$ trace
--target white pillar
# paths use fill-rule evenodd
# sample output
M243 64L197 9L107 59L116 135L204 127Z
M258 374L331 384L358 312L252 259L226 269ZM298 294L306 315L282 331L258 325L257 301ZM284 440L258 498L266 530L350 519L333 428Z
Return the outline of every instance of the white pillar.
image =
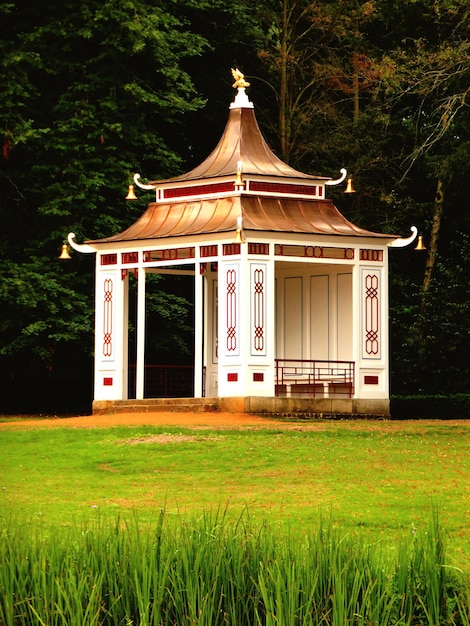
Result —
M351 360L355 363L354 380L354 396L358 397L358 388L360 357L362 331L361 326L362 289L361 284L361 277L359 261L357 260L358 253L357 249L355 254L356 258L352 274L352 351Z
M118 400L126 398L127 388L124 378L124 372L127 372L127 365L123 362L127 355L127 319L125 315L127 308L126 300L127 286L121 276L121 270L117 268L110 268L102 269L100 262L100 255L97 255L97 263L95 295L95 379L94 400Z
M194 397L199 398L203 396L203 355L204 333L204 290L203 277L200 271L200 264L198 259L196 259L194 277L194 343Z
M145 325L146 321L145 300L145 287L146 271L141 266L138 270L137 293L137 317L136 330L137 334L136 347L136 399L140 400L144 398L145 366Z
M125 277L122 277L123 297L123 317L122 326L123 345L122 368L122 374L123 388L122 399L129 399L129 278L127 272Z
M360 263L357 269L359 287L358 291L359 297L358 315L356 329L357 350L356 367L356 397L366 399L388 399L389 394L388 367L388 281L387 250L386 248Z
M218 396L223 397L233 397L243 395L243 375L242 362L243 358L241 314L240 301L244 286L241 273L241 257L227 257L219 258L218 271L218 334L219 338L218 351Z
M218 372L219 396L224 397L250 396L261 397L274 396L275 383L274 379L275 339L274 260L268 255L248 254L248 243L242 243L239 255L228 256L219 260L218 300L219 304L219 349Z

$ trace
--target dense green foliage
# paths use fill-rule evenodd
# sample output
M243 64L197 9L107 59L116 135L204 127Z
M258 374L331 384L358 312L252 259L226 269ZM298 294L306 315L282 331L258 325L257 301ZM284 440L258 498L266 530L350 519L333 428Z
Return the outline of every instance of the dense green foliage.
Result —
M369 0L362 2L291 0L262 2L207 0L106 0L23 2L0 1L2 32L0 36L0 146L0 379L5 387L1 400L5 408L21 410L24 386L39 381L36 391L56 388L89 400L93 322L93 264L84 254L66 266L56 261L61 244L69 230L80 240L114 234L134 221L145 207L145 198L129 205L123 198L133 171L155 179L175 174L197 164L218 141L232 95L229 67L240 66L248 77L262 130L280 155L305 171L334 176L345 164L355 178L355 197L334 196L339 207L353 222L374 229L406 235L413 223L424 233L429 252L391 251L392 388L395 393L464 392L470 371L470 362L466 355L470 330L468 273L470 268L468 189L468 164L470 160L469 75L470 18L466 0ZM150 312L160 321L161 332L153 338L153 349L167 359L175 355L167 346L178 343L181 361L189 351L191 316L180 284L171 292L166 284L156 285ZM435 208L436 189L442 190L443 205Z
M113 523L98 522L70 528L39 529L8 520L0 537L0 622L6 626L24 625L113 626L117 624L194 625L272 626L276 624L333 625L457 625L467 626L470 622L468 582L458 570L447 568L444 533L436 516L426 531L388 549L343 535L327 522L309 531L303 539L280 537L272 523L256 529L244 518L229 523L222 513L168 523L163 510L152 526L142 526L135 521L127 525L118 520Z
M428 395L392 396L390 402L392 419L437 419L441 420L456 419L470 419L470 394L460 394L438 395L426 394Z

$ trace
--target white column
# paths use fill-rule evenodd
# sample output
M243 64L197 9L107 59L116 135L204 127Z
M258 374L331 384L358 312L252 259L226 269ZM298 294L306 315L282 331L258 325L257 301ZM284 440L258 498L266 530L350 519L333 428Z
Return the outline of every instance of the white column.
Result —
M388 371L388 286L386 248L383 252L383 261L372 263L361 263L358 269L360 288L359 326L357 335L358 345L356 365L356 397L368 399L387 399L389 394Z
M360 266L358 258L359 252L357 249L355 252L355 261L352 274L352 355L351 359L355 365L354 396L357 397L358 395L359 368L361 359L360 354L361 347L362 327L361 316L362 294Z
M136 330L137 334L136 347L136 399L140 400L144 398L145 364L145 324L146 320L145 303L145 287L146 271L141 266L138 270L137 312L137 326Z
M194 398L200 398L203 394L203 355L204 333L204 290L203 277L200 272L200 263L198 257L195 264L194 282L194 339L195 343L194 348Z
M275 323L274 274L274 262L269 255L248 255L248 243L242 243L240 254L219 259L218 293L219 311L219 331L218 374L219 396L224 397L251 396L260 397L274 396Z
M129 399L129 391L128 387L129 377L129 301L129 279L128 274L122 279L123 297L123 307L122 330L123 343L122 356L122 384L123 388L122 399Z
M121 277L121 271L119 267L103 269L99 264L101 255L97 254L97 263L95 298L95 381L94 400L119 400L125 398L126 388L124 381L124 359L127 355L127 349L124 344L128 334L125 329L125 307L125 284Z
M246 315L248 311L241 309L240 302L243 292L243 286L240 256L234 257L219 258L218 271L218 393L219 397L233 397L243 395L244 384L243 358L242 346L244 342L242 331L241 314Z
M207 263L207 270L204 274L204 281L203 285L204 295L204 345L203 366L205 366L205 395L208 397L216 397L219 395L218 388L218 355L219 351L218 340L218 275L216 263Z

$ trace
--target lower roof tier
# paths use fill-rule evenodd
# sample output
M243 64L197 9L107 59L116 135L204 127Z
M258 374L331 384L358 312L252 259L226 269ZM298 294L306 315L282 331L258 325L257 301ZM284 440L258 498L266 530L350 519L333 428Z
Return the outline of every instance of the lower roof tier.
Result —
M168 203L150 203L141 218L124 231L109 237L96 240L90 240L86 243L104 243L138 241L143 240L228 232L236 230L240 225L240 216L242 229L263 232L306 233L313 234L394 239L394 235L372 232L356 226L347 220L329 199L317 200L255 196L245 196L241 194L218 198Z

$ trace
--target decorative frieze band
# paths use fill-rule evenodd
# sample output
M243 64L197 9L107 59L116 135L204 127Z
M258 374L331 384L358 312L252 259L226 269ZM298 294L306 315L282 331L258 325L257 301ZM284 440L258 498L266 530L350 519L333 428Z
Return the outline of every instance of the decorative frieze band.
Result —
M354 249L350 248L343 248L320 246L306 246L283 244L275 244L275 255L280 256L298 257L307 258L353 260L354 258Z

